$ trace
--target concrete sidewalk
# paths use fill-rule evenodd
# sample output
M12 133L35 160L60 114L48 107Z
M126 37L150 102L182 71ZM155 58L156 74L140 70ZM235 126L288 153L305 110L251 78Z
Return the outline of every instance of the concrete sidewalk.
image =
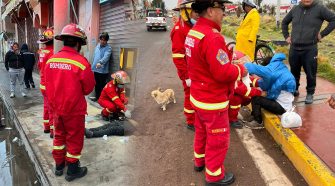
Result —
M9 109L11 113L11 118L18 129L22 140L29 155L33 162L38 175L40 177L41 185L125 185L129 185L126 176L120 176L115 173L122 172L129 172L131 162L126 152L131 143L132 136L125 136L121 137L111 136L104 140L103 138L85 139L84 148L82 152L81 165L88 167L88 173L85 177L69 183L65 181L64 176L56 177L53 172L54 166L54 161L51 154L52 146L52 140L48 134L43 133L42 115L43 111L43 99L39 89L39 76L34 73L34 79L37 89L32 89L27 91L27 97L22 97L20 92L16 91L16 98L9 98L9 83L8 72L3 68L4 64L0 64L0 92L4 99L6 105ZM88 114L86 117L86 127L91 128L105 124L100 117L100 109L92 104L88 104Z
M324 185L335 186L335 125L334 118L335 110L331 109L325 102L328 97L333 93L335 93L335 85L321 78L317 78L317 85L314 97L314 103L310 105L305 105L304 102L306 94L306 78L303 74L301 77L301 86L299 87L300 95L299 97L295 99L296 110L302 118L302 127L294 129L286 129L281 127L280 121L279 117L268 112L263 113L266 128L276 141L297 169L309 184L319 186Z

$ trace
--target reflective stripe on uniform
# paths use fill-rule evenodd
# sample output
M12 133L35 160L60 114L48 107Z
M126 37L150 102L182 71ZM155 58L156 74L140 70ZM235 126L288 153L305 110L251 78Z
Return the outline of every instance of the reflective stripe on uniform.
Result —
M61 150L65 149L65 145L61 145L63 146L53 146L53 149L56 150Z
M237 106L231 105L230 104L230 108L233 109L237 109L241 107L241 103L240 105L235 105Z
M208 169L206 167L206 173L211 176L218 176L222 174L221 167L219 169L214 172L212 172Z
M173 56L171 57L176 58L184 58L185 56L185 54L175 53L171 55Z
M49 123L49 120L43 120L43 123Z
M112 98L112 102L113 101L119 98L119 96L116 96Z
M40 89L45 90L46 90L45 86L41 84L40 85Z
M48 50L41 50L42 53L50 53L50 51Z
M227 107L229 103L229 101L227 101L219 103L205 103L195 100L191 95L190 97L190 101L197 107L204 110L216 110L223 109L227 108Z
M256 87L256 84L258 79L256 78L252 80L254 81L252 83L253 87Z
M82 70L84 70L87 68L84 65L77 61L71 59L63 58L52 58L48 60L47 63L47 64L51 62L55 62L64 63L71 64L78 67Z
M194 110L191 110L184 108L184 112L191 114L195 112Z
M80 159L81 155L76 155L78 156L74 155L73 155L67 152L66 156L70 158Z
M251 88L249 87L247 87L247 91L245 95L245 97L248 97L251 92Z
M241 74L242 76L241 71L241 70L239 66L235 64L234 64L238 69L239 74L238 77L237 81L240 81L241 79Z
M54 127L53 124L52 126L51 124L50 129L52 129L53 131Z
M194 30L190 30L189 33L189 35L201 40L205 35L202 33Z
M106 110L108 113L112 113L111 112L107 107Z
M197 158L204 158L205 156L205 154L199 154L195 152L194 153L194 157Z
M124 94L126 93L124 89L124 91L120 92Z

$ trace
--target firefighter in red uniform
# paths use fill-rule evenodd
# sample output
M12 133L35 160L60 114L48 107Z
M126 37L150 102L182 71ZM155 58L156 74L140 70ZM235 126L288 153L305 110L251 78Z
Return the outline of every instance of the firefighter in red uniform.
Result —
M256 88L257 85L258 87L257 80L260 78L256 78L247 76L242 79L242 80L238 81L234 90L234 94L231 95L229 99L229 117L230 127L237 128L243 128L243 124L238 120L238 114L241 107L241 106L245 106L249 104L251 102L251 98L255 96L259 96L263 95L261 90ZM238 61L242 63L251 61L251 60L248 56L248 61L240 61L240 60L246 56L242 53L238 51L234 51L233 61Z
M45 82L46 92L50 107L51 107L54 113L54 132L53 149L52 153L56 164L56 168L55 172L56 176L62 175L65 164L65 160L68 167L65 179L69 181L85 176L87 173L87 167L80 167L79 159L80 159L84 141L85 121L85 114L87 114L87 103L85 99L85 95L88 95L93 89L95 85L94 75L90 65L86 58L79 54L82 45L86 45L86 36L84 31L76 24L68 24L63 29L60 35L56 35L55 39L63 41L64 46L58 53L54 55L48 60L44 69Z
M112 116L119 116L120 111L121 113L122 111L127 118L131 118L131 113L126 107L128 100L125 95L125 84L130 83L130 79L126 72L121 70L116 72L111 75L112 79L103 89L100 97L98 101L98 103L104 108L101 112L101 114L104 119L104 120L108 120Z
M177 69L178 75L182 82L184 89L184 114L186 118L187 128L194 131L194 110L191 105L190 100L190 89L191 81L189 77L187 67L187 63L185 57L185 46L184 48L185 39L189 31L195 23L198 16L191 8L191 3L186 2L185 4L181 4L181 0L179 0L177 7L173 10L180 11L180 17L178 22L174 26L172 30L170 35L172 43L172 55L173 61Z
M206 185L228 185L234 181L234 175L225 171L223 163L228 149L230 136L229 118L228 118L229 96L233 93L235 82L239 80L247 74L247 70L241 64L235 65L231 63L232 57L232 52L227 49L224 38L220 33L222 20L224 16L224 12L226 0L196 0L192 5L192 9L201 15L196 24L189 32L185 40L186 58L188 65L189 76L192 81L191 87L190 100L195 111L194 163L194 168L197 172L205 169L206 181Z
M38 67L40 71L40 89L43 96L44 102L43 121L44 129L44 133L50 133L50 138L53 138L53 117L52 113L48 104L48 101L45 93L44 72L44 68L47 61L53 54L54 53L53 46L53 40L54 34L53 30L50 28L44 31L40 37L40 40L37 42L42 46L40 50L38 51L39 57Z

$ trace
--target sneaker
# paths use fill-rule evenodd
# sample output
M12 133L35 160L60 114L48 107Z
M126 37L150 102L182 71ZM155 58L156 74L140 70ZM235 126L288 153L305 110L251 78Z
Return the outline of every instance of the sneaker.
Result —
M23 97L27 97L27 96L23 91L21 94Z
M31 84L32 88L35 88L35 85L33 84Z
M246 122L245 125L245 127L251 129L263 129L264 127L263 121L261 124L254 120L250 122Z
M312 104L313 102L313 95L311 94L307 94L305 101L305 104Z
M298 90L297 90L293 93L294 97L296 97L300 95L300 94Z
M97 100L97 98L95 97L89 97L90 100L94 102L98 101Z
M243 124L238 121L232 121L234 122L230 122L230 126L231 128L235 128L239 129L243 128Z
M25 87L26 90L30 90L30 87Z
M13 94L12 92L10 95L10 98L14 98L15 96L14 92Z
M242 118L243 122L249 122L255 119L254 118L252 115L250 110L248 110L250 109L246 107L242 107L239 112L239 115L241 115L237 117L241 117L242 116L243 120Z

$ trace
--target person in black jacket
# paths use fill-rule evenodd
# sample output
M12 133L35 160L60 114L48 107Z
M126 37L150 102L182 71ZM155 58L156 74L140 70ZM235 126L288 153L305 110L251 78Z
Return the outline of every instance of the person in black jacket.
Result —
M27 44L23 44L21 47L21 54L23 58L24 64L25 73L24 76L24 80L26 87L26 89L30 89L30 84L32 88L35 88L35 86L32 75L33 69L36 61L35 54L31 52L28 50L28 46Z
M12 46L12 50L8 51L5 56L5 66L7 71L9 71L10 85L10 93L11 91L10 97L13 98L15 97L15 90L16 80L17 78L20 86L20 90L23 97L26 97L23 86L24 82L24 70L23 66L24 64L23 59L19 51L19 44L15 42Z
M285 39L290 45L289 60L291 71L295 78L297 87L294 95L296 96L300 95L298 90L301 70L302 66L306 74L307 82L307 95L305 100L305 104L309 104L313 103L313 97L315 90L316 84L317 62L318 51L317 47L317 43L321 41L321 39L331 33L335 28L335 14L326 7L318 2L317 0L301 0L300 4L292 8L292 9L285 17L282 22L282 32ZM325 29L320 32L321 27L324 20L329 23ZM292 31L290 35L288 31L288 26L292 21Z

